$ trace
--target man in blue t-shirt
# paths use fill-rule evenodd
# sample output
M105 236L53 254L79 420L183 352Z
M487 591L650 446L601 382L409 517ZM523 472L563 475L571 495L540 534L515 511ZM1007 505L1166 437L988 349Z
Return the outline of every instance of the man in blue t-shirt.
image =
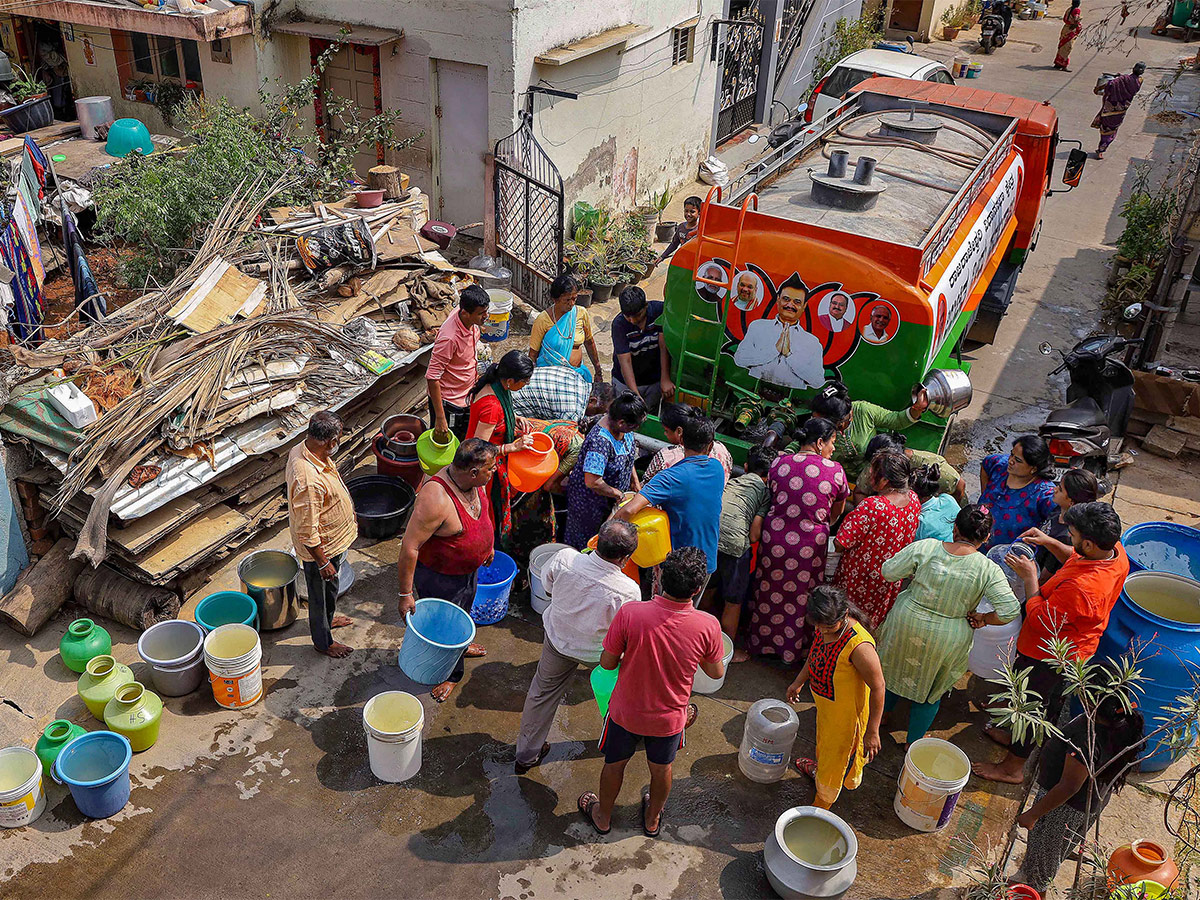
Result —
M662 327L657 322L664 309L662 301L648 302L644 290L633 285L622 292L619 299L621 313L615 317L611 325L614 359L612 378L615 393L632 392L642 397L649 411L656 412L662 399L672 400L676 391L670 376L670 358L666 347Z
M689 414L682 427L684 459L653 476L630 501L616 512L617 517L629 520L647 506L656 506L664 510L668 517L672 549L695 546L706 554L708 575L716 571L721 509L725 482L725 472L720 462L709 457L715 434L715 422L693 407L689 407Z

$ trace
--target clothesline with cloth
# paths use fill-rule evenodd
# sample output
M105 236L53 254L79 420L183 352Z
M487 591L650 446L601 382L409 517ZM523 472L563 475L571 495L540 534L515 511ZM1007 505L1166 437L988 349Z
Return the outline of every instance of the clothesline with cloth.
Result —
M43 220L42 207L48 181L52 177L59 196L62 236L68 264L75 290L75 305L83 322L96 322L107 314L106 299L99 290L86 259L77 221L65 201L52 163L32 138L26 135L22 154L12 167L13 188L10 202L4 205L0 225L0 258L13 275L6 282L0 277L0 303L8 332L13 340L27 346L37 346L43 341L45 268L36 228Z

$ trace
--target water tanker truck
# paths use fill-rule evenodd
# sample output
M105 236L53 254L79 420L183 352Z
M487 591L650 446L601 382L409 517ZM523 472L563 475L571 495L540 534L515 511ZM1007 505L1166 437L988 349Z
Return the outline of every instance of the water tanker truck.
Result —
M958 85L876 78L802 133L757 160L726 188L714 188L704 203L696 233L674 256L667 276L663 324L679 400L701 406L718 418L720 436L739 457L769 426L785 433L804 417L807 400L831 377L846 383L852 396L895 410L909 406L915 386L931 378L959 386L958 398L970 393L964 349L990 344L1008 307L1023 262L1035 243L1059 142L1056 110L1046 104ZM944 443L953 402L929 410L908 433L909 446L936 451ZM1072 187L1082 172L1083 151L1073 151L1063 178ZM661 434L655 419L644 429L649 437Z

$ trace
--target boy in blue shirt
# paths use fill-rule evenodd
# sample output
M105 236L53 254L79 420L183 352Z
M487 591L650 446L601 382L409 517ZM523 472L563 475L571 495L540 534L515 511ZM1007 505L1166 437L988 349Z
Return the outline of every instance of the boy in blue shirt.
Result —
M615 513L619 517L628 520L648 506L660 507L667 514L673 551L690 546L699 548L706 555L708 576L716 570L722 501L726 475L721 463L708 456L715 438L715 422L695 408L689 406L689 412L682 428L684 457L681 461L653 476L631 500Z

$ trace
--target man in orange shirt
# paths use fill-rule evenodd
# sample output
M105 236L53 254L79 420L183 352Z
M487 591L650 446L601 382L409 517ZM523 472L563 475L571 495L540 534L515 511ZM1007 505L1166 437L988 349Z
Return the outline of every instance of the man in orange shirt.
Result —
M1028 687L1044 700L1047 720L1056 723L1064 704L1064 677L1052 663L1054 657L1047 645L1057 638L1070 641L1073 656L1082 661L1092 656L1109 621L1109 616L1129 572L1128 556L1119 542L1123 525L1112 506L1097 501L1072 505L1064 515L1074 549L1068 554L1065 546L1047 545L1051 551L1062 554L1062 568L1039 588L1037 563L1011 554L1004 560L1023 579L1027 594L1026 617L1017 640L1017 654L1013 664L1014 670L1029 669ZM1025 762L1035 748L1028 740L1017 742L1002 730L991 726L986 731L993 740L1010 748L1001 763L973 763L974 773L988 780L1018 784L1023 783Z

